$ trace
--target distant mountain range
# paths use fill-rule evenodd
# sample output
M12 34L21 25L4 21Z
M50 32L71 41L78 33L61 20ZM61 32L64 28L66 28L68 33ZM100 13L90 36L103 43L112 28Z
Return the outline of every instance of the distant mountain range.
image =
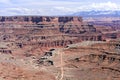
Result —
M85 11L77 12L71 15L76 16L89 17L120 17L120 11L109 11L111 10L105 11L97 11L94 10L90 11Z

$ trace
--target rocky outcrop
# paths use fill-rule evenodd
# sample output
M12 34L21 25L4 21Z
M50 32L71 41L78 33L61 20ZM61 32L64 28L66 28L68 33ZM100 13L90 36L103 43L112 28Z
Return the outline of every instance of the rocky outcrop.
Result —
M81 17L77 17L67 16L56 17L52 16L54 17L50 16L13 16L9 17L5 16L7 17L1 16L0 18L0 22L14 22L12 23L17 22L30 22L34 23L47 22L53 22L55 21L61 23L73 22L71 21L76 22L77 21L78 22L82 22L82 18Z
M30 80L63 80L120 80L119 71L120 73L120 45L119 41L112 41L107 42L105 41L101 41L107 38L112 38L119 37L118 33L106 33L104 34L103 32L92 25L82 22L82 18L80 17L69 17L63 16L59 17L39 16L13 16L9 17L0 17L0 79L11 80L21 79Z
M27 46L42 47L64 47L68 45L69 44L71 44L83 41L89 41L87 40L94 41L101 41L102 39L102 34L96 30L96 28L92 25L87 24L82 22L82 18L81 17L71 16L62 16L58 17L50 16L15 16L7 17L3 16L5 17L0 17L0 41L10 41L15 42L17 47L19 48L23 48L23 47Z
M0 41L3 42L9 42L10 44L11 45L7 46L7 50L13 50L12 52L13 56L14 54L18 54L24 56L38 55L43 56L45 51L46 53L49 49L54 48L66 47L68 45L78 43L84 41L102 41L102 33L95 28L94 26L87 23L83 22L82 17L70 16L32 16L13 16L7 17L3 16L5 17L0 17ZM49 61L45 63L45 64L49 63ZM22 54L19 53L24 53Z
M95 27L97 31L98 30L101 31L103 35L102 39L103 38L103 40L105 40L105 41L109 41L109 40L115 40L115 39L119 39L119 34L120 34L120 27L119 26L120 26L120 23L119 22L120 22L120 20L119 19L115 18L115 20L114 19L112 20L112 18L109 19L109 18L108 19L106 17L105 18L99 18L100 19L100 21L96 21L96 20L95 21L88 21L88 23L92 24L92 25L97 26ZM109 21L109 20L111 20Z
M12 51L11 50L1 49L0 48L0 53L7 54L12 54Z

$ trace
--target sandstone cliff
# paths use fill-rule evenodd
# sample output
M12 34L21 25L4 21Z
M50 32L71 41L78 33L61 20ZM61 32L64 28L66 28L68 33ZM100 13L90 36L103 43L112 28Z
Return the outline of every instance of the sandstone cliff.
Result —
M100 40L98 41L102 40L101 32L97 31L95 27L86 23L84 23L81 17L63 16L59 17L41 16L13 16L9 17L0 17L0 41L11 41L15 43L15 44L20 43L18 44L22 44L22 47L28 46L45 47L57 47L57 46L61 47L61 46L65 47L66 45L75 43L83 41L91 40L95 41ZM15 45L17 46L19 45Z

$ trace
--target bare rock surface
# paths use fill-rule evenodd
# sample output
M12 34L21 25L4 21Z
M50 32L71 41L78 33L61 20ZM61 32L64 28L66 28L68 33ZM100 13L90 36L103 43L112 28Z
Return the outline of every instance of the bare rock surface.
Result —
M0 80L120 80L120 50L119 31L111 31L111 28L99 28L93 25L83 22L81 17L63 16L59 17L39 16L15 16L7 17L3 16L5 17L0 17Z

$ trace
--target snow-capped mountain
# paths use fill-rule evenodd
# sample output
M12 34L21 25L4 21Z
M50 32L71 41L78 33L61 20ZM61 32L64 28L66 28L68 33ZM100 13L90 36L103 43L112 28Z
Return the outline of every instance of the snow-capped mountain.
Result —
M112 10L104 11L97 11L94 10L90 11L85 11L77 12L71 15L77 16L90 17L120 17L120 11L110 11Z

